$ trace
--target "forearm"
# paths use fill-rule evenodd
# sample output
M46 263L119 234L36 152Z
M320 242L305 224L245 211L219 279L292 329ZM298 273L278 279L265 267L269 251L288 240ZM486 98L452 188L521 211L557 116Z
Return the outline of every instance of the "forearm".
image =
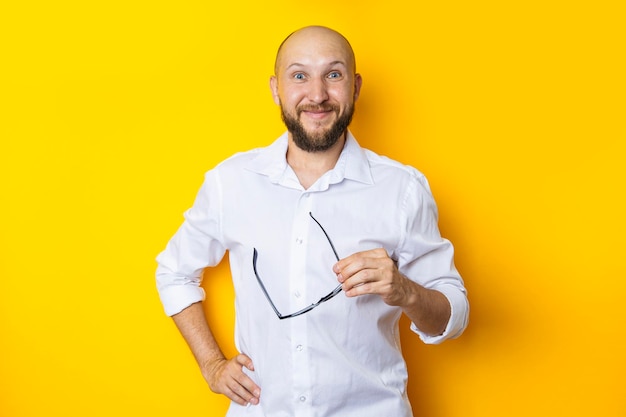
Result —
M426 288L406 278L407 293L406 302L401 306L404 312L415 325L423 332L429 335L434 336L440 335L444 332L451 317L451 309L449 301L444 294L438 291Z
M204 376L207 377L206 372L210 368L217 362L225 360L225 357L218 345L211 331L206 319L202 303L198 302L191 305L172 317L181 334L186 341L196 360L197 361Z
M244 354L240 354L230 359L226 359L219 347L207 323L203 308L201 303L195 303L172 317L174 321L189 346L199 365L202 373L210 388L213 392L226 395L227 397L241 405L252 404L258 404L260 396L260 387L242 371L244 367L253 372L254 367L250 358Z
M212 391L218 394L223 394L240 405L253 404L258 404L261 391L258 385L243 372L244 367L254 372L254 366L251 359L243 353L227 360L220 349L207 322L201 303L195 303L172 317L196 359L204 377Z

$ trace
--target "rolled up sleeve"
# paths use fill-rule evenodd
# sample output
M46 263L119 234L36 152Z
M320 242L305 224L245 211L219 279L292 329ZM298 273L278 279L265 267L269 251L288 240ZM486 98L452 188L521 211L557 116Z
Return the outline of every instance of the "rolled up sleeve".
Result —
M445 330L441 335L434 336L426 334L419 329L412 323L411 328L421 339L426 344L436 344L460 336L467 326L469 314L469 304L463 280L456 268L454 262L454 248L449 241L441 237L438 227L438 211L426 179L422 176L417 176L413 187L408 187L406 199L404 203L406 216L403 224L404 234L401 247L397 250L400 271L410 279L427 288L439 291L446 297L450 304L451 314Z
M220 221L220 187L215 175L210 171L206 176L192 207L185 212L185 220L178 230L168 243L165 249L157 257L156 283L158 292L166 314L172 316L192 304L204 300L205 292L200 286L202 282L202 275L205 268L217 265L223 257L226 250L221 242Z

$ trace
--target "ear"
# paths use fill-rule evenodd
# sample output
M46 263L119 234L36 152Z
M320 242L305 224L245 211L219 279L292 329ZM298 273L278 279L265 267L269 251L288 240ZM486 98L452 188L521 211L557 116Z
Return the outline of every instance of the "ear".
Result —
M355 102L358 98L359 97L362 84L362 79L361 75L357 73L356 75L355 73L354 88L354 100Z
M276 105L280 105L280 101L278 93L278 81L276 77L277 76L271 76L270 79L270 87L273 99Z

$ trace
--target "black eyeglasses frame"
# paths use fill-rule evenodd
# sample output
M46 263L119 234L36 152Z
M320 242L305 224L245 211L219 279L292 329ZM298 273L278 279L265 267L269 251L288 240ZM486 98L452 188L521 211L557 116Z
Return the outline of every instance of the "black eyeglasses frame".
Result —
M256 265L258 256L258 252L256 248L253 248L253 268L257 281L260 286L262 291L276 315L281 320L299 316L312 310L316 307L332 298L342 291L342 285L340 284L332 291L328 294L322 297L316 302L296 312L287 315L283 315L279 312L268 293L257 271ZM319 221L309 211L309 215L321 229L330 245L336 259L339 261L339 257L333 243L325 230Z

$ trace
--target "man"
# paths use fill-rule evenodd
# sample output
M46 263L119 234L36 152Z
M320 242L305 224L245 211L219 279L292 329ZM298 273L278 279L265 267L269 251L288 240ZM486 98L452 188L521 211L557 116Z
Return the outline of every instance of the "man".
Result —
M280 46L270 87L288 131L269 147L232 156L208 173L192 208L186 212L183 225L158 257L157 283L162 302L190 347L211 390L232 399L227 416L320 416L399 417L412 415L406 392L407 371L400 349L397 324L402 312L412 320L412 329L428 344L459 336L467 324L468 304L462 280L453 264L453 246L437 230L437 210L425 178L418 171L360 148L348 128L362 83L351 46L343 36L331 29L314 26L295 31ZM201 304L205 294L199 286L204 267L217 265L228 250L236 298L236 345L241 354L225 359L209 328Z

